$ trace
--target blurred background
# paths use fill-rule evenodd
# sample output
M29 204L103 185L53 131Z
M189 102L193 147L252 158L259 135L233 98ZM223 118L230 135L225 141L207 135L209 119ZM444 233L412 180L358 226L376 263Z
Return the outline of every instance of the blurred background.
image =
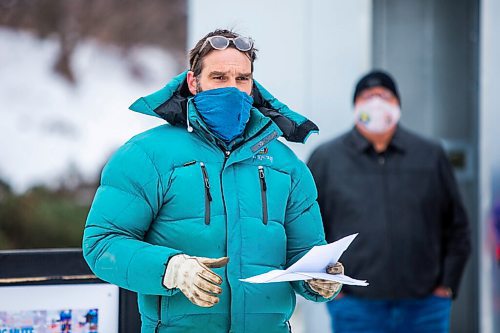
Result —
M0 0L0 249L19 249L80 247L85 218L98 183L101 169L110 154L133 135L163 122L129 111L128 106L137 98L159 89L175 75L187 68L187 51L208 32L216 28L228 28L254 39L259 50L254 77L282 101L320 126L320 135L312 137L306 145L289 144L303 161L317 145L350 129L352 125L352 92L357 79L371 68L382 68L392 73L398 82L402 98L402 124L424 135L442 142L454 167L472 226L474 247L452 315L453 332L500 332L500 272L496 252L499 242L497 229L500 219L500 94L497 81L500 76L500 2L496 0L352 0L229 1L175 0ZM294 332L329 332L329 321L324 306L300 301L293 319Z

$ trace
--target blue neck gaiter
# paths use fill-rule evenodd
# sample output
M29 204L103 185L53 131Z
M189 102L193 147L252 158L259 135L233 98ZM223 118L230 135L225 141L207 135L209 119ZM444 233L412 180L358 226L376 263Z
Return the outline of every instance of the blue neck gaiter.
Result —
M208 90L197 93L193 98L196 108L204 121L212 133L227 144L242 134L249 119L250 113L253 103L253 98L247 94L234 87L225 87L216 89Z

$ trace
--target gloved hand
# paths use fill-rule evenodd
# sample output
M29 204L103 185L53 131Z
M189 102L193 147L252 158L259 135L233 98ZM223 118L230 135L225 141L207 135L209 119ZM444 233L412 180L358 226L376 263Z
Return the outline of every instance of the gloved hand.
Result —
M312 280L307 280L307 282L312 290L313 290L320 295L325 298L329 298L336 294L341 288L342 284L337 282L319 279L310 279ZM344 269L343 265L339 262L334 264L334 265L327 267L327 274L344 274Z
M222 290L219 286L222 282L222 278L213 272L210 268L219 268L225 266L229 260L228 256L216 259L200 257L193 257L183 254L179 254L170 258L168 262L164 278L163 279L163 284L167 289L179 288L181 291L192 303L202 307L211 307L219 302L217 295L221 294Z

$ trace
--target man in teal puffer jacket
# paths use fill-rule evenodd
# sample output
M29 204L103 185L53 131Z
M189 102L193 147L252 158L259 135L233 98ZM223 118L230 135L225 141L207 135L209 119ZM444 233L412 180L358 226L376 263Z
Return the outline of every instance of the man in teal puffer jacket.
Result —
M325 244L324 235L314 182L308 168L278 139L279 135L292 142L305 142L309 134L317 130L316 125L283 105L252 78L253 65L256 55L252 40L226 30L217 30L202 38L190 53L190 71L180 74L161 90L138 100L131 106L132 110L165 119L168 123L135 136L116 152L103 170L101 184L95 196L84 231L83 248L85 259L98 277L124 288L137 292L143 332L243 332L276 333L289 332L289 319L295 307L295 292L312 301L328 301L339 292L341 284L328 281L316 280L261 284L244 283L239 280L275 269L283 269L293 264L314 246ZM343 271L340 264L335 272Z

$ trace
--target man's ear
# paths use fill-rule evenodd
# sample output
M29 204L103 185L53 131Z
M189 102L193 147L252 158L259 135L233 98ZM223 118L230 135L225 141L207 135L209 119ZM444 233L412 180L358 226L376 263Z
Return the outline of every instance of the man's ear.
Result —
M197 91L197 83L196 78L193 71L189 71L188 70L186 79L188 86L188 88L192 95L196 95Z

